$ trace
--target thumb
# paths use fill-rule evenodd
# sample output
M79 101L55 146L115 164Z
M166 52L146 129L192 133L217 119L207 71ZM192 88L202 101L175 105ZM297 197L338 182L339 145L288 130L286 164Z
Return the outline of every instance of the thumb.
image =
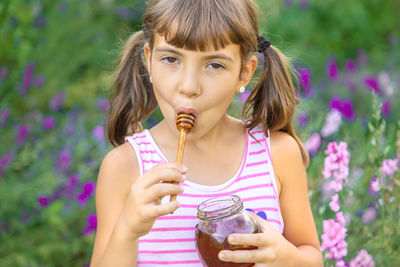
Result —
M271 224L271 223L259 216L257 214L250 211L248 213L255 221L259 226L260 227L262 232L266 232L267 231L271 228L273 228Z

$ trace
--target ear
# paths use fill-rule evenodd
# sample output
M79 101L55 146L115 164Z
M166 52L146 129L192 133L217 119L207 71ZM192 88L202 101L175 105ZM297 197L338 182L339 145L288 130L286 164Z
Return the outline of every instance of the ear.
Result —
M151 50L148 42L144 44L144 51L145 61L148 72L150 75L151 77Z
M239 82L239 86L237 87L243 86L247 86L251 80L252 77L258 65L258 60L256 56L254 55L252 55L246 59L243 66L240 76Z

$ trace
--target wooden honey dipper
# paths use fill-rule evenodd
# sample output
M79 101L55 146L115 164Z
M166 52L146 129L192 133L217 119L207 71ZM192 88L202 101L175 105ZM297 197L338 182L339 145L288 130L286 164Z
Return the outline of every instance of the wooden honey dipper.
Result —
M182 164L183 154L186 138L187 133L190 132L193 127L195 123L196 117L194 114L189 113L189 114L181 112L177 116L176 125L178 130L180 131L179 136L178 149L176 159L176 163L181 164ZM170 196L170 202L175 201L177 196L175 194Z

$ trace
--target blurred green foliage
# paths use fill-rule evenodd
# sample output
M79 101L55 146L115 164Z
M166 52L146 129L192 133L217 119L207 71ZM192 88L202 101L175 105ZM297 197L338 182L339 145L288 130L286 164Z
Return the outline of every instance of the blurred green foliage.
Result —
M143 1L101 0L76 1L7 0L0 3L0 112L9 111L11 116L4 120L0 114L0 266L84 266L89 262L94 238L93 230L83 235L87 223L87 215L95 212L93 193L86 192L96 177L102 159L111 146L107 144L101 133L106 108L98 106L109 94L115 64L123 42L131 32L141 28L141 18L145 5ZM310 69L312 93L306 95L304 87L300 92L301 103L298 107L298 115L307 114L308 122L303 125L295 118L294 122L304 143L314 133L321 133L334 96L352 101L355 119L344 119L337 131L321 139L322 143L312 158L308 169L311 205L320 236L323 220L335 217L323 188L325 182L321 173L324 163L324 149L330 141L343 141L348 143L351 156L349 184L340 195L344 212L351 218L346 239L349 245L348 262L364 247L373 257L377 266L399 266L400 262L396 255L399 249L400 231L398 224L400 191L395 182L399 180L399 174L392 179L392 186L383 188L380 196L372 196L367 192L371 178L378 175L383 159L396 157L395 143L400 111L399 83L400 49L400 2L395 0L381 1L315 1L268 0L258 2L265 16L261 24L262 32L272 39L272 43L292 58L297 68ZM378 205L376 218L366 225L362 218L366 209L373 204ZM382 90L376 97L365 84L365 76L373 76ZM327 64L334 57L338 66L338 79L334 80L327 75ZM372 108L374 100L380 102L390 101L391 112L381 119L382 108ZM240 114L241 101L237 97L229 109L232 114ZM157 110L144 125L148 128L162 117ZM348 60L353 60L358 68L351 73L343 67ZM55 119L54 125L44 128L46 117ZM30 132L23 138L20 125L26 125ZM377 127L368 130L368 121ZM376 131L384 122L385 126L382 132ZM379 198L385 204L383 208L377 204ZM75 186L71 177L77 177ZM384 82L385 75L389 78L389 82ZM355 86L349 90L350 81ZM12 159L6 163L7 154Z

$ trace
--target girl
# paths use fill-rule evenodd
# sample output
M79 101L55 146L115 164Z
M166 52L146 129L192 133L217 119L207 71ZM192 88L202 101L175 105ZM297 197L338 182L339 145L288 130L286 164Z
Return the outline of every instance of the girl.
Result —
M96 201L98 225L91 266L202 266L195 247L194 232L197 205L210 197L232 194L240 195L246 208L251 209L261 216L253 215L262 227L262 234L233 234L228 238L231 244L255 246L259 249L248 251L221 251L218 256L222 261L255 263L255 266L323 266L317 234L307 196L307 181L305 168L308 164L308 156L293 130L291 123L296 103L289 67L283 55L258 33L257 8L253 0L159 0L150 2L143 17L144 29L132 35L123 47L115 81L115 90L108 119L108 138L116 148L107 154L101 165L97 184ZM263 71L244 106L244 121L228 116L226 111L236 93L242 93L251 80L258 64L255 54L257 50L265 55ZM174 163L178 144L178 131L175 126L177 113L182 111L194 113L198 120L187 138L183 166ZM142 131L140 124L158 105L165 118L151 129ZM169 202L167 195L178 194L177 201Z

